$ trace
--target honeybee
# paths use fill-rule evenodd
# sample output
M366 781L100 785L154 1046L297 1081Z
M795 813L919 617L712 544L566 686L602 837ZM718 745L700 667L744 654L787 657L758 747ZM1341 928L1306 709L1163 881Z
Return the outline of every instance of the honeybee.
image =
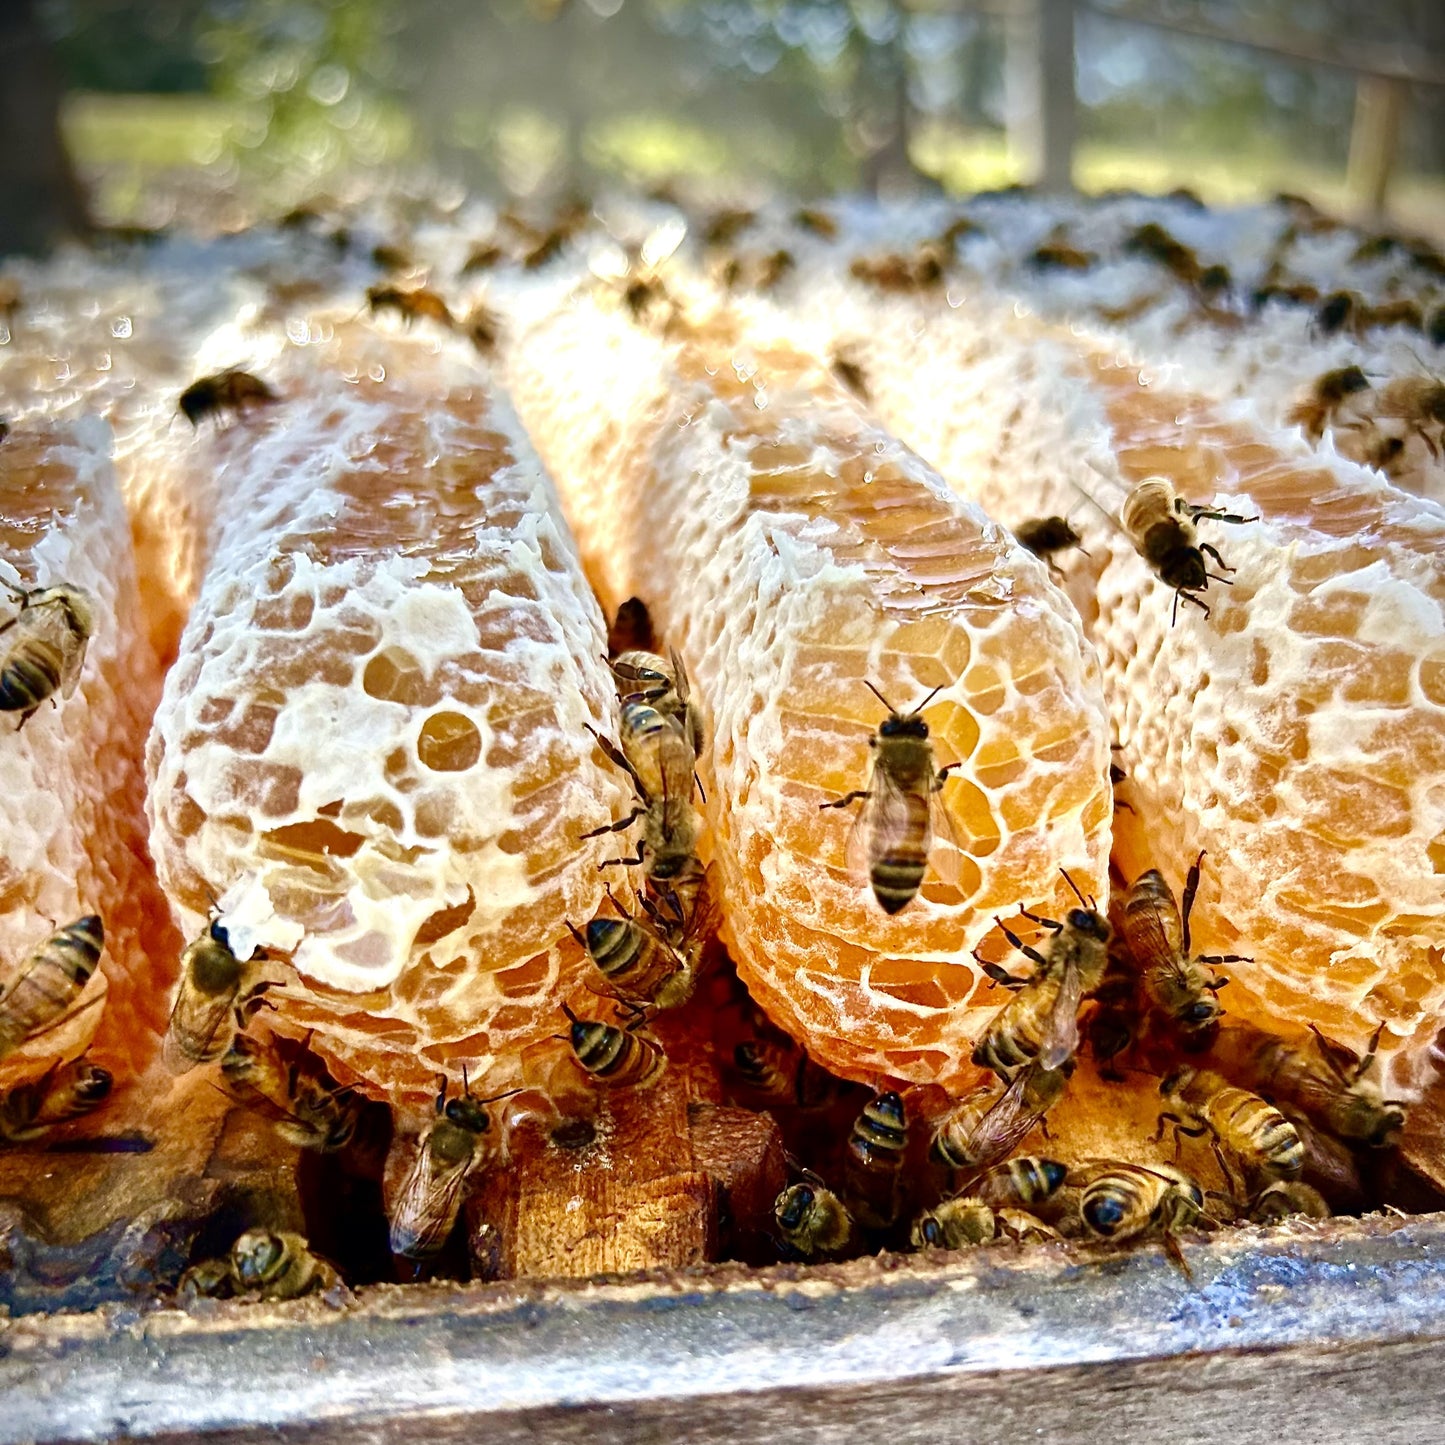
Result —
M987 1203L973 1195L961 1195L944 1200L933 1209L921 1213L911 1226L910 1241L915 1251L926 1248L956 1250L988 1243L996 1237L998 1227L995 1212Z
M875 1096L862 1110L853 1123L846 1146L848 1192L857 1217L869 1227L884 1228L892 1223L897 1213L898 1184L908 1142L908 1122L903 1100L896 1091L886 1091Z
M571 234L562 228L556 228L539 236L523 255L522 264L525 270L535 270L542 269L560 256Z
M17 731L31 718L45 700L58 692L66 700L74 694L96 620L95 602L89 593L65 583L26 591L0 579L0 585L20 602L20 611L0 627L0 711L22 713Z
M1352 1148L1317 1125L1299 1109L1283 1101L1276 1101L1299 1135L1304 1154L1300 1178L1321 1193L1336 1211L1354 1211L1364 1203L1364 1189L1358 1161Z
M996 1211L996 1223L999 1237L1018 1244L1037 1244L1058 1242L1063 1238L1057 1229L1027 1211L1019 1209L1001 1209Z
M0 443L3 443L10 433L10 425L2 418L0 418Z
M790 251L779 248L757 259L753 284L756 289L765 293L773 291L796 266L796 259Z
M1178 1168L1163 1163L1147 1166L1111 1161L1094 1161L1070 1173L1070 1182L1081 1185L1080 1216L1087 1231L1100 1239L1120 1241L1138 1236L1148 1230L1160 1230L1176 1259L1182 1260L1172 1239L1173 1233L1196 1224L1204 1215L1205 1195L1196 1180Z
M692 697L684 662L674 649L667 660L652 651L628 650L612 659L609 665L619 683L619 696L625 706L630 703L645 703L664 717L678 720L695 759L703 753L706 743L706 729L700 707ZM632 730L623 728L623 746L635 768L644 773L651 761L647 754L649 735L641 723L653 724L642 715L634 715ZM630 740L636 743L637 757L629 746Z
M183 1074L196 1064L210 1062L223 1054L231 1035L222 1028L238 1010L243 1023L248 1007L273 985L263 981L242 994L251 964L268 956L259 948L244 962L232 951L227 930L215 916L205 930L182 952L179 983L162 1049L162 1061L171 1074Z
M1405 1103L1384 1098L1379 1081L1372 1076L1372 1067L1384 1024L1375 1033L1363 1058L1314 1029L1314 1049L1307 1051L1250 1024L1222 1030L1211 1057L1222 1071L1284 1104L1292 1104L1326 1130L1338 1137L1381 1149L1396 1142L1405 1124Z
M838 1081L810 1059L804 1051L791 1044L768 1038L757 1038L739 1043L734 1047L733 1066L746 1089L773 1106L815 1109L829 1105L838 1095Z
M1365 308L1362 319L1362 328L1403 326L1421 333L1424 329L1424 313L1416 302L1406 299L1396 299Z
M1182 914L1163 875L1154 868L1143 873L1128 890L1123 907L1122 926L1130 955L1138 964L1143 992L1149 1006L1166 1024L1182 1047L1191 1052L1206 1048L1217 1033L1222 1011L1215 996L1228 980L1215 978L1209 970L1220 964L1250 960L1246 955L1191 955L1190 919L1205 853L1202 849L1186 878Z
M1339 290L1326 295L1320 302L1315 313L1315 324L1321 333L1327 336L1333 335L1349 324L1358 331L1367 308L1360 295L1344 290Z
M715 213L705 222L701 233L703 244L710 248L731 245L742 232L752 226L756 220L756 213L752 210L733 208L726 208Z
M1329 1205L1316 1188L1300 1180L1275 1181L1261 1191L1249 1204L1248 1217L1252 1223L1273 1224L1292 1216L1303 1215L1311 1218L1322 1219L1331 1217L1332 1212Z
M791 1185L776 1197L774 1208L774 1217L784 1241L800 1255L837 1254L846 1249L852 1239L853 1223L851 1215L840 1199L817 1179Z
M1067 1064L1061 1068L1043 1071L1036 1064L1020 1069L1005 1087L996 1082L972 1091L955 1105L937 1125L929 1148L933 1159L953 1169L986 1169L1004 1159L1043 1119L1046 1113L1062 1095L1072 1068Z
M465 276L492 269L501 263L505 258L505 253L499 245L490 242L480 244L472 248L462 265L461 274Z
M373 264L383 271L408 271L414 269L415 261L409 253L402 245L382 242L374 245L370 253L370 258Z
M332 1153L345 1147L355 1135L363 1101L354 1089L337 1085L307 1045L280 1036L263 1041L243 1033L235 1036L219 1065L224 1086L240 1103L270 1120L279 1135L300 1148Z
M186 1269L181 1275L176 1288L176 1302L180 1307L185 1308L201 1299L230 1298L234 1292L234 1276L229 1255L204 1260Z
M690 801L694 782L695 757L683 722L641 702L623 704L620 731L623 741L621 750L600 734L592 733L606 755L631 776L639 801L626 818L583 834L584 839L626 830L641 818L644 827L635 857L605 861L600 867L642 865L649 878L670 880L696 868L698 816Z
M1286 424L1300 426L1309 440L1318 444L1326 430L1336 424L1337 418L1350 399L1370 390L1370 382L1359 365L1352 365L1325 372L1313 381L1304 396L1292 406L1285 416Z
M1036 1156L1020 1156L990 1168L974 1185L973 1189L977 1196L995 1208L1010 1207L1032 1209L1054 1197L1067 1181L1070 1172L1068 1166L1060 1161Z
M975 956L992 980L1016 991L991 1022L972 1054L973 1062L1011 1080L1017 1071L1037 1061L1041 1070L1058 1070L1076 1053L1079 1041L1078 1016L1081 1003L1102 983L1108 959L1109 924L1066 872L1062 873L1083 906L1070 910L1062 924L1020 908L1020 913L1054 932L1046 955L1025 944L996 917L996 922L1008 942L1036 964L1034 974L1018 979L999 966Z
M243 416L250 408L275 404L280 398L265 382L251 373L237 367L198 379L181 393L177 407L195 429L205 417L219 417L228 412Z
M234 1287L241 1293L255 1295L264 1300L287 1300L332 1289L342 1282L334 1266L312 1253L304 1237L294 1232L254 1229L244 1233L235 1241L230 1254L230 1265Z
M1171 1108L1160 1115L1155 1142L1162 1136L1165 1124L1173 1125L1177 1142L1180 1135L1208 1136L1225 1176L1241 1195L1248 1180L1297 1178L1304 1161L1304 1149L1297 1131L1281 1112L1255 1093L1231 1085L1216 1072L1181 1066L1160 1083L1160 1095Z
M483 303L477 303L461 324L463 332L482 356L490 356L495 350L500 335L501 323L497 313Z
M1055 553L1076 548L1088 557L1088 552L1081 547L1082 537L1063 516L1050 516L1023 521L1013 530L1018 543L1034 555L1045 561L1052 576L1063 577L1063 572L1053 559Z
M923 711L942 687L934 688L910 713L900 713L871 681L865 683L890 714L869 739L874 758L868 786L820 807L843 808L860 799L865 801L848 838L848 860L851 873L867 873L877 902L889 916L897 913L917 895L927 868L935 831L952 838L953 826L942 803L941 792L948 775L961 765L954 763L937 769ZM956 859L946 853L940 874L950 881L956 880Z
M1401 420L1423 441L1432 458L1438 461L1442 455L1442 440L1445 436L1445 383L1432 376L1397 377L1380 388L1377 413L1381 417Z
M1257 287L1252 294L1252 304L1256 311L1262 310L1272 301L1294 306L1312 306L1318 303L1321 295L1316 287L1303 283L1292 284L1272 281Z
M1125 240L1122 248L1125 253L1146 258L1161 266L1186 285L1196 285L1202 272L1202 267L1195 252L1180 242L1158 223L1148 222L1136 228Z
M850 273L855 279L871 284L884 291L908 293L928 290L941 285L946 273L946 257L937 243L926 242L910 256L892 253L873 258L859 257L850 264Z
M83 990L98 963L104 942L103 924L99 916L87 915L55 932L30 955L0 1000L0 1059L7 1056L27 1040L60 1017Z
M1090 269L1097 263L1098 258L1095 253L1082 250L1062 240L1046 241L1034 249L1025 259L1025 264L1031 269L1037 271L1059 270L1080 272Z
M0 1141L11 1143L27 1142L40 1137L51 1129L94 1110L109 1096L113 1080L109 1070L81 1058L63 1065L58 1061L40 1078L13 1088L0 1097Z
M581 1020L565 1003L562 1008L571 1025L566 1039L578 1064L598 1084L615 1088L646 1088L655 1083L666 1067L666 1057L659 1043L637 1032L646 1021L646 1014L639 1010L627 1026L620 1028L597 1021Z
M436 1101L436 1116L419 1142L418 1151L401 1189L391 1219L389 1240L392 1253L408 1259L423 1259L442 1250L455 1224L461 1203L463 1183L477 1161L477 1144L492 1126L485 1105L509 1095L479 1101L465 1091L449 1101L446 1097L446 1079L443 1075Z
M870 402L870 393L865 371L857 362L840 354L835 354L830 361L830 369L833 375L856 397L865 403Z
M608 629L608 657L615 658L626 652L645 652L655 654L657 649L656 633L647 604L634 595L621 603Z
M408 324L419 318L434 320L448 329L454 329L457 321L441 296L426 288L403 289L390 284L378 284L367 288L366 297L369 310L374 317L385 311L393 311Z
M820 209L806 207L796 210L793 219L798 227L824 240L832 241L836 239L839 233L838 223L832 215Z
M1178 603L1181 597L1199 607L1208 618L1211 610L1197 594L1206 591L1211 579L1230 586L1228 579L1208 572L1204 558L1206 553L1225 571L1231 571L1213 545L1199 542L1194 524L1203 519L1242 525L1260 520L1189 503L1175 494L1172 485L1160 476L1141 481L1125 498L1119 522L1134 547L1160 580L1175 591L1173 620L1177 620Z
M1424 333L1432 345L1436 347L1445 347L1445 302L1434 308L1424 325Z

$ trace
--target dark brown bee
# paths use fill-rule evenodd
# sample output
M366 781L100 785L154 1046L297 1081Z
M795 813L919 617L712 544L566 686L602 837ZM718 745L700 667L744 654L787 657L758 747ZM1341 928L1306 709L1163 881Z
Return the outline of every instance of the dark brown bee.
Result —
M300 1148L332 1153L345 1147L355 1135L364 1100L352 1088L339 1086L305 1043L277 1036L263 1041L242 1033L235 1037L221 1062L220 1070L224 1086L241 1104L269 1119L280 1136Z
M238 1293L258 1296L265 1300L287 1300L333 1288L342 1282L334 1266L314 1255L300 1234L257 1229L244 1232L231 1248L230 1261L233 1286Z
M913 900L922 883L936 831L951 839L954 829L940 798L944 783L959 764L936 767L928 728L921 714L941 688L935 688L910 713L900 713L871 681L865 683L890 714L869 740L874 759L868 786L819 807L844 808L861 799L865 802L850 832L848 851L849 871L867 876L879 905L892 916ZM939 854L945 876L956 873L956 862L951 854Z
M1070 1167L1060 1161L1036 1156L1022 1156L994 1166L972 1186L977 1196L995 1208L1013 1207L1033 1209L1054 1197L1067 1181Z
M1302 1048L1249 1024L1222 1030L1210 1057L1222 1073L1286 1105L1292 1105L1336 1137L1378 1148L1388 1147L1398 1139L1405 1122L1405 1104L1383 1097L1383 1090L1371 1071L1383 1025L1376 1032L1364 1057L1314 1031L1313 1048Z
M1193 1178L1171 1165L1161 1164L1146 1166L1110 1161L1093 1161L1070 1172L1068 1183L1081 1186L1080 1215L1085 1228L1097 1238L1120 1241L1157 1229L1181 1263L1173 1237L1177 1231L1193 1226L1204 1216L1204 1192Z
M802 229L822 239L830 241L835 240L840 232L837 220L827 212L814 208L803 207L794 213L794 222Z
M621 603L608 631L608 658L615 658L626 652L657 653L657 637L648 608L640 598L631 597Z
M1349 259L1352 265L1365 264L1386 258L1404 247L1399 238L1388 232L1365 237L1360 241Z
M1348 326L1359 329L1365 310L1363 299L1355 293L1340 290L1328 294L1321 300L1315 313L1315 325L1324 336L1331 336Z
M18 732L47 699L68 698L74 694L96 620L94 599L85 591L64 583L27 591L0 580L0 585L20 602L20 611L0 627L0 712L21 712Z
M281 398L261 379L241 369L233 368L200 379L181 393L178 408L196 429L207 416L219 418L228 412L243 416L251 408L273 404Z
M460 1208L463 1183L477 1161L479 1143L492 1127L485 1105L508 1095L478 1101L467 1091L447 1101L445 1075L436 1102L436 1117L419 1142L418 1151L391 1211L390 1246L392 1253L409 1259L422 1259L441 1251L452 1231Z
M64 1014L86 985L98 963L104 943L104 930L100 917L90 914L55 932L30 955L0 999L0 1059L6 1056Z
M372 315L376 316L385 311L395 312L407 325L419 318L434 320L448 329L456 328L456 320L442 297L435 292L425 288L404 289L388 284L378 284L368 288L366 292L367 304Z
M233 1019L243 1024L248 1010L272 984L263 982L241 994L254 963L267 957L264 950L256 950L250 960L241 960L231 949L228 932L216 917L212 919L205 930L187 945L181 956L179 983L162 1049L162 1061L172 1074L183 1074L196 1064L212 1061L224 1052L230 1040Z
M753 210L731 208L718 211L704 223L701 233L703 244L710 248L731 245L742 232L752 226L756 220L756 214Z
M1062 577L1063 573L1053 559L1055 553L1076 548L1086 555L1090 555L1081 547L1082 537L1063 516L1050 516L1026 520L1014 528L1014 534L1021 546L1046 562L1052 575Z
M1155 1141L1161 1138L1166 1124L1172 1125L1176 1136L1208 1137L1225 1175L1242 1197L1248 1185L1261 1181L1298 1177L1304 1161L1304 1149L1295 1127L1274 1107L1257 1094L1231 1085L1215 1072L1182 1067L1161 1081L1160 1094L1170 1109L1160 1114Z
M522 256L523 269L532 270L542 269L560 256L570 236L564 229L558 228L541 235Z
M1222 263L1213 263L1202 270L1197 278L1196 289L1202 298L1209 302L1217 298L1220 293L1229 291L1233 284L1232 274L1227 266Z
M842 355L835 354L830 361L830 369L833 375L851 392L860 400L866 403L870 401L870 395L866 373L858 363Z
M1228 579L1206 571L1205 553L1225 571L1232 571L1212 545L1198 541L1194 523L1204 519L1242 525L1260 520L1188 503L1175 493L1171 483L1160 476L1141 481L1126 497L1119 519L1125 533L1157 577L1175 592L1174 615L1175 621L1181 596L1201 609L1208 618L1211 610L1197 594L1206 591L1211 579L1228 585Z
M1127 236L1122 246L1125 253L1149 259L1167 270L1180 281L1191 286L1197 286L1203 269L1195 252L1180 242L1158 223L1150 222L1138 227Z
M935 1128L930 1148L932 1158L953 1169L986 1169L1000 1162L1032 1132L1063 1093L1073 1066L1052 1070L1041 1070L1035 1065L1020 1069L1008 1085L995 1082L973 1090L952 1107Z
M110 1095L113 1080L108 1070L81 1058L63 1065L58 1061L40 1078L13 1088L0 1097L0 1142L19 1143L37 1139L53 1128L95 1110Z
M485 356L493 355L500 337L501 322L497 313L482 303L477 303L461 324L464 333L479 353Z
M1433 458L1439 460L1442 455L1442 440L1445 436L1445 382L1428 375L1398 377L1379 389L1377 413L1379 417L1403 421L1412 432L1421 438Z
M770 1038L757 1038L736 1044L733 1056L733 1067L745 1090L771 1106L792 1107L808 1110L824 1107L838 1097L839 1081L811 1060L804 1051L794 1045Z
M22 293L16 283L7 279L0 279L0 323L6 331L13 331L16 317L23 307Z
M370 257L374 265L385 271L407 271L414 268L414 260L404 247L390 243L379 243L372 248Z
M1092 995L1103 980L1108 957L1109 924L1065 872L1064 876L1083 906L1070 910L1063 923L1020 909L1022 915L1054 931L1045 954L1027 945L996 918L996 923L1009 943L1037 965L1031 977L1016 978L998 965L974 955L994 982L1015 990L1014 995L992 1019L974 1051L973 1062L1011 1081L1016 1072L1036 1062L1045 1071L1061 1069L1074 1055L1079 1043L1078 1016L1083 999Z
M1037 271L1055 270L1081 272L1091 269L1099 260L1095 253L1082 250L1062 241L1052 241L1041 244L1028 254L1024 263L1031 269Z
M481 271L493 269L505 259L505 253L501 247L494 243L484 243L475 247L470 251L461 268L461 275L471 275Z
M10 424L0 417L0 442L4 442L10 432Z
M946 258L936 243L924 243L911 255L891 253L871 258L857 257L850 265L850 274L856 279L885 291L905 294L933 289L943 282L946 272Z
M756 266L753 284L756 289L765 293L773 291L796 267L796 262L792 253L785 249L777 249L760 258Z
M1327 428L1331 427L1348 400L1370 391L1370 383L1363 370L1357 364L1326 371L1312 382L1307 392L1286 413L1285 420L1287 424L1300 426L1309 440L1318 444Z
M598 1084L615 1088L646 1088L655 1083L666 1067L666 1057L660 1045L637 1032L647 1019L640 1010L624 1029L596 1021L581 1020L564 1003L563 1010L570 1023L569 1034L565 1037L579 1066Z
M1424 329L1424 315L1418 303L1407 299L1397 299L1365 308L1362 319L1362 328L1403 326L1421 333Z
M1424 329L1427 338L1433 346L1445 348L1445 303L1441 303L1431 312Z
M997 1236L998 1222L993 1208L974 1195L961 1195L944 1200L933 1209L920 1214L911 1227L910 1240L913 1248L919 1250L926 1248L956 1250L988 1243Z
M789 1187L778 1196L774 1205L774 1217L784 1241L800 1255L835 1254L846 1249L852 1237L853 1225L851 1216L839 1198L818 1181L806 1181Z
M857 1218L870 1227L886 1228L897 1216L899 1180L908 1142L908 1122L902 1098L897 1092L887 1091L879 1094L867 1104L854 1121L847 1143L847 1167L848 1193Z
M1186 879L1182 913L1162 873L1151 869L1140 875L1125 895L1122 924L1129 952L1139 969L1141 986L1148 1005L1185 1049L1192 1052L1208 1047L1217 1032L1222 1011L1215 996L1226 980L1216 979L1210 969L1219 964L1253 960L1244 955L1191 955L1190 917L1198 889L1204 852L1200 852Z
M1272 302L1301 307L1313 307L1319 303L1320 295L1318 288L1303 283L1293 284L1269 282L1256 289L1252 294L1252 303L1255 310L1260 311Z

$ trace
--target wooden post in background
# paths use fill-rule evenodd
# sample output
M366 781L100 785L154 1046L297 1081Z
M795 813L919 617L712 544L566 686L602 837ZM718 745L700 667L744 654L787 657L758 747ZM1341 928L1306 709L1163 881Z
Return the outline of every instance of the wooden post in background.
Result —
M1347 191L1351 205L1364 217L1379 221L1386 212L1389 186L1394 171L1402 122L1408 98L1407 84L1401 79L1361 73L1357 78L1355 104L1347 168Z
M1053 193L1072 189L1076 119L1074 23L1074 0L1014 0L1006 18L1006 101L1009 150L1023 180Z

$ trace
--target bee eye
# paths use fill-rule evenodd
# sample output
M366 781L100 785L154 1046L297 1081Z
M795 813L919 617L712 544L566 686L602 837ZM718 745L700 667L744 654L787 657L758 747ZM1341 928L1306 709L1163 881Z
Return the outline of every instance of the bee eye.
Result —
M923 1223L921 1231L922 1238L925 1244L931 1247L939 1247L942 1243L942 1232L937 1220L929 1217Z
M1186 1021L1192 1023L1201 1023L1211 1020L1215 1015L1215 1006L1210 1002L1201 1000L1191 1004L1185 1013Z

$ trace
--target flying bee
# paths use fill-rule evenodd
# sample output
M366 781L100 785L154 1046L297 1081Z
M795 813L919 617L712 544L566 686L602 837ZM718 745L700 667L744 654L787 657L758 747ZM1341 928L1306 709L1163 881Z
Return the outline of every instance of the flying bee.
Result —
M1220 964L1252 960L1243 955L1191 955L1190 917L1198 888L1204 854L1202 850L1186 877L1182 914L1163 875L1153 868L1140 875L1126 893L1121 922L1129 953L1139 966L1142 989L1149 1008L1161 1019L1184 1049L1191 1052L1206 1048L1217 1034L1222 1012L1215 995L1227 980L1214 977L1210 970Z
M187 945L181 956L179 983L162 1049L162 1061L171 1074L183 1074L196 1064L210 1062L223 1054L232 1035L224 1028L238 1012L241 1024L271 984L263 981L242 994L252 963L267 958L265 950L257 949L249 960L242 960L232 951L228 933L218 917L213 917L205 930Z
M234 1037L219 1068L225 1088L239 1103L270 1120L279 1136L300 1148L333 1153L345 1147L354 1138L364 1102L353 1088L339 1086L329 1075L306 1043L277 1037L262 1041L243 1033Z
M313 1254L303 1236L293 1232L256 1229L243 1233L232 1246L230 1261L233 1284L239 1293L255 1295L264 1300L290 1300L307 1294L328 1291L342 1282L334 1266Z
M408 326L416 319L429 319L437 322L450 330L456 327L456 320L443 298L437 293L426 288L403 289L389 284L376 284L366 290L366 301L372 316L378 316L384 311L394 311Z
M852 1239L853 1223L851 1215L840 1199L817 1179L791 1185L777 1196L774 1206L774 1217L784 1241L800 1255L836 1254L846 1249Z
M897 1215L899 1182L908 1142L908 1122L903 1100L897 1092L887 1091L874 1096L854 1120L846 1145L846 1160L848 1195L856 1217L871 1228L887 1228Z
M1316 1188L1300 1180L1288 1180L1271 1183L1252 1199L1247 1210L1249 1221L1260 1224L1273 1224L1293 1216L1303 1215L1311 1218L1322 1219L1331 1217L1332 1212L1329 1205Z
M20 611L0 627L0 711L22 713L17 731L31 718L45 700L58 692L63 700L73 696L97 620L94 599L83 590L64 583L26 591L0 579L0 585L20 602Z
M1217 1072L1181 1067L1160 1082L1160 1094L1170 1110L1160 1114L1155 1143L1162 1136L1165 1124L1173 1125L1177 1144L1179 1136L1208 1137L1225 1176L1241 1195L1247 1182L1298 1177L1304 1161L1304 1149L1297 1131L1281 1112L1257 1094L1231 1085Z
M1211 1057L1222 1072L1284 1104L1293 1105L1334 1136L1380 1149L1396 1143L1405 1123L1405 1103L1384 1098L1381 1085L1371 1072L1384 1024L1379 1025L1363 1058L1314 1030L1314 1049L1307 1050L1249 1024L1221 1031Z
M584 834L584 839L627 830L641 818L644 828L635 857L605 861L600 867L642 865L649 879L672 880L696 868L696 848L699 820L691 801L695 777L695 755L687 737L685 721L663 713L645 702L625 702L621 712L621 749L594 731L599 746L612 762L625 770L632 779L639 800L627 817Z
M1004 1159L1044 1118L1045 1114L1061 1097L1072 1069L1070 1064L1054 1070L1041 1070L1036 1064L1020 1069L1006 1087L994 1082L972 1091L951 1108L936 1128L929 1148L932 1158L953 1169L986 1169Z
M1311 442L1318 443L1326 430L1333 426L1351 398L1371 391L1370 383L1363 370L1356 364L1324 372L1313 381L1304 395L1286 413L1285 420L1288 425L1299 425Z
M1432 376L1397 377L1380 388L1377 414L1382 418L1393 418L1405 422L1409 430L1420 437L1432 457L1438 462L1442 456L1442 442L1445 438L1445 383Z
M1044 954L1026 944L995 918L1007 941L1037 965L1032 976L1017 979L998 965L977 957L991 980L1016 991L992 1021L973 1052L973 1062L1011 1081L1016 1072L1037 1061L1042 1071L1058 1070L1076 1053L1079 1041L1078 1014L1083 999L1090 996L1102 981L1107 964L1110 927L1091 899L1086 899L1065 871L1063 875L1083 906L1069 910L1063 923L1020 909L1020 913L1054 932Z
M574 1059L597 1084L612 1088L647 1088L656 1082L666 1066L666 1056L658 1043L637 1032L647 1020L645 1012L638 1010L630 1023L622 1028L596 1021L581 1020L565 1003L562 1008L570 1024L568 1035L562 1036L570 1045Z
M1065 575L1053 559L1055 553L1075 548L1086 556L1090 555L1082 546L1082 537L1063 516L1050 516L1026 520L1014 529L1015 539L1028 551L1046 562L1051 574L1057 578Z
M467 1091L464 1072L464 1092L456 1098L446 1099L447 1080L443 1074L436 1102L436 1116L419 1141L418 1150L392 1210L389 1240L392 1253L408 1259L422 1259L441 1251L452 1231L461 1205L463 1183L477 1161L478 1145L492 1126L485 1106L509 1095L503 1094L479 1101Z
M942 687L933 689L910 713L900 713L871 681L865 683L889 712L869 741L873 761L868 786L820 807L843 808L862 798L865 802L848 837L849 872L866 873L879 906L889 915L896 914L916 896L926 872L935 831L952 840L955 830L940 797L946 779L960 764L936 767L928 727L921 714ZM946 881L957 881L957 863L951 852L939 855Z
M1197 594L1207 590L1210 579L1229 585L1229 579L1207 572L1205 553L1225 571L1231 571L1213 545L1199 542L1194 524L1203 519L1242 525L1260 520L1189 503L1175 493L1171 484L1162 477L1152 477L1138 484L1124 501L1119 520L1126 535L1156 576L1175 592L1174 620L1181 597L1199 607L1208 618L1210 609Z
M706 743L706 729L700 706L692 699L685 663L674 649L667 660L653 651L629 650L608 662L618 682L619 696L624 705L635 702L646 703L664 717L678 720L695 759L703 753ZM647 746L647 733L635 717L632 732L641 754ZM639 771L646 765L629 751L629 729L623 728L623 747Z
M911 1227L910 1242L915 1250L927 1248L957 1250L988 1243L997 1236L997 1218L992 1207L974 1195L962 1195L943 1200L934 1208L919 1215Z
M90 914L55 932L30 955L7 990L0 997L0 1059L6 1056L61 1016L84 989L96 967L105 941L101 918Z
M839 233L838 221L830 214L817 208L804 207L797 210L792 218L798 227L824 240L831 241L836 239Z
M81 1058L63 1065L58 1061L39 1079L14 1087L0 1097L0 1142L21 1143L39 1138L51 1129L94 1110L110 1095L113 1079L108 1070Z
M1191 1176L1167 1163L1147 1166L1111 1161L1094 1161L1070 1173L1070 1182L1081 1185L1080 1216L1087 1231L1099 1239L1122 1241L1150 1231L1160 1231L1172 1255L1183 1265L1174 1234L1199 1222L1204 1216L1205 1200L1203 1190Z
M177 407L195 429L207 417L219 418L227 413L243 416L249 409L275 404L280 398L265 382L251 373L238 368L232 368L198 379L181 393Z

